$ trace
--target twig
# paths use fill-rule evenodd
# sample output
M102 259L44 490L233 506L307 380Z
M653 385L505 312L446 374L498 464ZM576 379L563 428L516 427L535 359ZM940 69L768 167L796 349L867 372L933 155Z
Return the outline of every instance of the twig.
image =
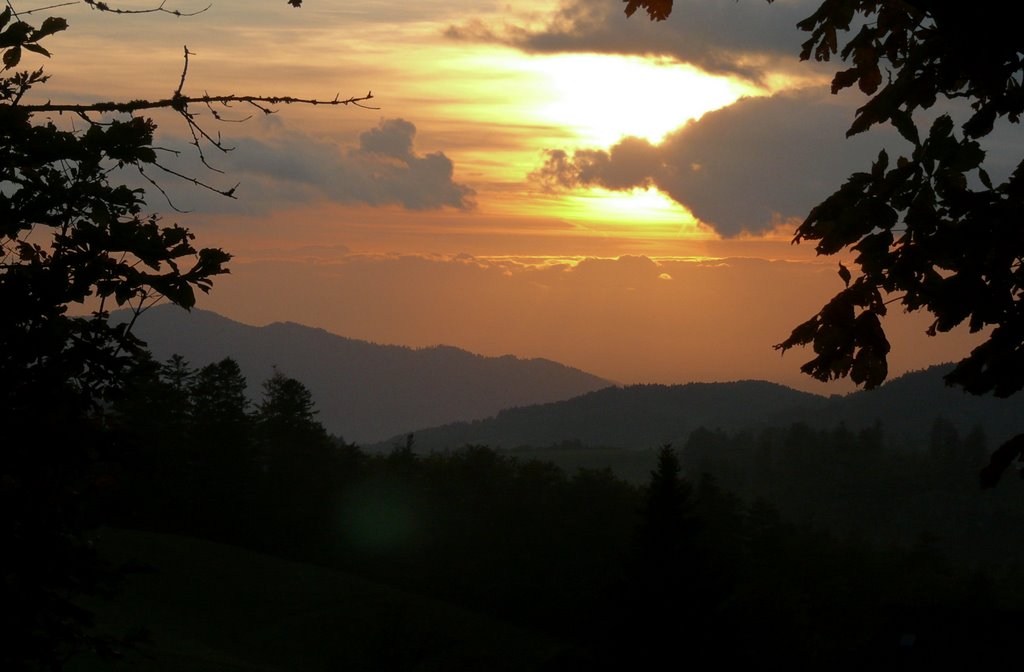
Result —
M208 5L202 9L192 12L182 12L179 10L170 10L165 8L166 0L161 0L158 6L147 9L130 10L115 8L111 7L108 3L96 0L81 0L95 10L117 14L141 14L162 12L180 17L186 17L195 16L205 12L210 9L212 5Z
M29 114L40 113L70 113L90 124L103 124L91 118L89 114L118 113L131 115L144 110L169 108L181 116L188 128L191 136L190 144L195 147L202 165L219 174L224 173L210 164L203 150L203 140L224 154L234 149L224 145L219 133L214 137L197 122L195 113L190 111L189 104L203 103L217 121L245 121L241 120L224 120L214 107L214 103L228 107L233 103L246 103L268 115L275 112L269 105L294 104L338 106L343 105L375 110L380 108L362 104L374 97L371 90L365 95L341 99L339 94L332 100L283 96L258 96L216 95L188 96L183 94L189 66L189 56L194 55L185 44L183 48L184 60L179 82L171 97L158 100L137 100L125 102L112 101L84 104L54 103L27 105L14 105ZM148 163L166 173L223 196L236 198L234 194L239 184L229 189L220 189L198 179L171 169L157 161L133 162L141 175L163 195L170 208L178 212L188 212L177 207L163 188L144 171L143 164ZM114 10L94 0L82 0L96 9L118 13L142 13L142 11ZM165 0L159 6L146 11L164 11Z
M73 0L75 1L64 2L47 6L35 8L29 10L25 10L19 13L14 10L10 2L8 0L7 4L11 9L16 18L22 15L26 15L72 5L79 4L79 0Z
M193 177L188 176L155 162L150 164L165 172L195 185L224 196L235 199L237 198L234 194L240 183L229 189L223 190L217 188ZM140 165L138 169L146 179L150 179L144 172Z
M157 189L164 197L170 208L175 211L184 214L188 212L177 207L173 202L165 190L140 167L139 166L138 170L142 177Z
M184 60L183 69L180 78L179 84L175 92L174 96L181 96L183 87L185 82L189 63L189 56L193 53L188 50L187 45L184 45Z

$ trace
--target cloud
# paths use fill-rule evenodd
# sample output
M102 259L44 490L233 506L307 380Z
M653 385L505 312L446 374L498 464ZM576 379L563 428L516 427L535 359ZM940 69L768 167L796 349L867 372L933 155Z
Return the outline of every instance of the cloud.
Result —
M562 0L556 12L536 26L508 25L495 28L477 19L448 28L444 34L451 39L502 43L533 53L552 53L575 52L666 56L697 66L711 73L736 75L755 81L761 80L767 61L786 60L796 64L800 45L806 38L795 24L810 15L819 3L808 0L780 0L770 5L765 2L710 2L706 0L676 0L673 14L664 22L651 22L640 14L628 19L624 14L622 0Z
M276 123L270 130L261 125L247 135L233 137L227 142L233 150L225 154L207 152L211 165L226 175L212 175L200 162L196 152L187 147L171 166L182 174L195 176L224 190L238 182L237 200L227 199L211 192L192 189L180 189L168 180L170 194L176 206L189 211L239 213L263 215L271 210L326 201L343 205L398 206L411 211L424 211L448 208L471 211L475 206L475 190L454 180L454 163L441 151L419 154L414 145L416 127L405 119L383 119L376 127L359 134L356 145L346 145L331 138L320 137ZM165 136L161 144L180 146L181 142ZM160 201L150 193L150 199L156 205Z
M743 99L729 107L714 111L670 134L659 145L630 136L607 150L586 148L570 153L562 149L547 150L545 162L530 176L550 190L597 187L613 190L654 187L691 210L699 219L727 237L772 230L781 220L804 217L812 207L833 192L851 172L868 168L882 146L907 147L887 126L846 140L845 133L854 115L848 97L837 97L815 90Z
M231 171L284 181L318 193L335 202L344 204L399 205L409 210L426 210L450 207L464 210L474 208L474 189L453 181L453 163L442 151L420 155L414 150L415 125L403 119L384 119L377 127L361 133L357 147L344 148L331 141L319 139L296 132L280 133L272 140L244 139L232 156L236 163Z

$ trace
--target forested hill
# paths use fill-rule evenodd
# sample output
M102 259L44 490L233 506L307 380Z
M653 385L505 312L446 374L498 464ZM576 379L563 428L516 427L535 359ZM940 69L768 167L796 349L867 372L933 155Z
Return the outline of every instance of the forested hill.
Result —
M886 383L875 390L861 391L842 397L833 397L826 407L809 419L793 418L815 426L827 428L843 422L852 429L863 428L877 421L881 423L889 442L912 442L928 435L935 418L941 417L963 434L979 426L984 430L991 442L999 443L1024 430L1024 396L1018 395L1005 399L996 398L990 395L978 396L967 393L960 388L946 385L943 376L953 369L953 364L944 364L905 374Z
M487 420L455 423L445 426L415 432L417 450L437 450L469 444L481 444L493 447L545 446L566 442L578 442L586 446L600 446L624 448L648 448L668 443L682 444L692 431L702 426L728 428L758 424L783 414L812 413L825 407L828 401L823 397L765 381L743 381L728 383L695 383L671 386L657 385L639 385L606 388L569 400L528 407L507 409Z
M430 451L476 444L507 448L526 446L540 447L572 442L594 447L653 448L668 442L680 446L697 427L730 431L803 423L826 429L842 423L854 430L880 423L888 443L912 445L926 441L936 418L942 417L963 433L980 425L992 441L1001 441L1020 430L1024 417L1024 398L999 399L973 396L945 385L942 375L949 370L948 364L906 374L874 390L827 398L767 382L696 383L676 386L646 385L606 388L570 400L502 411L491 419L453 424L415 431L417 450ZM397 441L398 437L376 447L385 448Z
M135 325L134 332L147 342L156 359L163 361L177 352L195 368L230 357L237 361L248 381L252 397L259 397L259 384L271 376L275 365L281 373L301 381L309 388L320 411L318 418L329 432L359 443L380 440L413 428L492 416L501 409L566 399L611 385L609 381L549 360L481 356L453 347L441 346L419 349L361 341L293 323L275 323L262 327L246 325L207 311L195 310L188 312L173 306L161 306L146 312ZM115 313L112 319L126 320L126 313Z

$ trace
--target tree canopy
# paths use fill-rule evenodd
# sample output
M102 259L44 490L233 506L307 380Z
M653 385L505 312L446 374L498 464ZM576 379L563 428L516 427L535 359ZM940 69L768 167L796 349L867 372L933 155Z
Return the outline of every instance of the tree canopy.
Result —
M136 317L160 300L191 308L198 292L209 292L215 277L226 272L230 255L221 249L197 247L188 228L164 222L145 195L167 196L159 180L176 179L233 198L234 187L219 187L164 163L167 154L154 144L155 122L142 114L159 108L176 112L185 128L185 139L208 169L205 151L228 151L218 134L203 125L221 120L215 106L240 103L270 114L273 104L355 105L373 96L323 100L237 95L189 95L184 92L190 53L186 46L181 77L165 99L63 103L37 94L50 77L42 69L17 69L30 56L51 58L50 41L68 28L68 21L54 14L73 2L21 10L10 0L0 13L0 302L5 312L0 327L0 419L5 435L0 464L0 530L9 550L2 562L4 580L2 629L14 645L3 650L4 669L54 668L76 649L100 643L81 634L90 617L71 603L75 595L95 589L103 575L93 558L84 530L103 520L95 504L111 480L118 444L104 415L125 387L129 371L144 359L143 345L131 332L134 319L123 325L107 321L112 308L130 308ZM186 16L163 0L143 9L122 9L105 2L83 0L90 9L114 15L144 13ZM146 189L129 186L128 176L149 185Z
M847 137L881 124L891 124L912 147L907 155L892 157L883 150L867 170L855 173L833 194L813 208L795 232L794 242L812 241L819 255L854 252L855 269L838 268L845 287L815 315L795 329L776 349L811 346L815 355L801 369L822 382L846 376L870 389L887 379L889 346L881 320L894 302L908 311L926 310L934 318L926 333L932 336L966 324L971 332L984 332L986 339L958 363L946 381L969 392L1007 397L1024 389L1024 233L1024 161L1003 182L994 181L986 169L986 153L978 142L1000 123L1018 123L1024 110L1024 39L1008 5L931 0L826 0L797 26L810 35L800 48L801 60L842 61L831 82L832 93L856 86L868 99L854 115ZM982 480L991 483L1016 458L1024 459L1022 439L999 450ZM672 0L625 0L627 16L643 8L652 20L664 20L672 11ZM920 112L939 105L943 112L927 123ZM958 110L965 119L953 121Z

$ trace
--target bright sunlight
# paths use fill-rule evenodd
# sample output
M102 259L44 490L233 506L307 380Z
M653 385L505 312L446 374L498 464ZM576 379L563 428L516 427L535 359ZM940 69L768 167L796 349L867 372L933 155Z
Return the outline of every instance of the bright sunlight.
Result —
M711 76L691 66L651 58L588 54L566 54L529 58L527 67L543 75L550 85L550 93L537 112L551 123L574 129L583 143L609 146L624 136L633 135L657 143L669 132L709 111L729 105L742 96L759 93L755 88L723 77Z

